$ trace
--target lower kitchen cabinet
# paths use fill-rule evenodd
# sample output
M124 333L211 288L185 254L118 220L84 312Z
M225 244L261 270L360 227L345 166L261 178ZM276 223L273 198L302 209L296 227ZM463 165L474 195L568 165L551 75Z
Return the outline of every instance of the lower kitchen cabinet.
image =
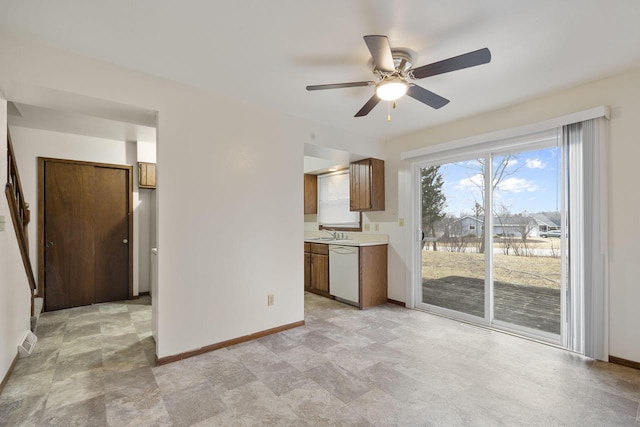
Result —
M311 264L310 243L304 243L304 288L308 290L311 286Z
M359 246L358 271L358 288L359 297L357 304L360 309L380 305L387 302L387 264L388 245ZM329 244L305 243L304 248L304 287L306 291L333 298L330 294L329 259Z
M387 301L387 245L378 245L374 246L360 246L359 265L360 298L359 307L361 309L386 303Z
M329 249L327 244L305 243L305 290L327 296L329 296Z

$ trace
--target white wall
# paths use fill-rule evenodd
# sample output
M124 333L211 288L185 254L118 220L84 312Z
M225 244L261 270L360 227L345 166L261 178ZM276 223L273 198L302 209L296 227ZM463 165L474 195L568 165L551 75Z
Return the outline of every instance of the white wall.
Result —
M76 55L22 41L0 38L0 81L16 81L17 92L4 94L13 100L21 85L41 86L159 111L157 217L159 257L159 327L158 356L163 357L303 319L302 258L299 241L303 239L302 202L303 144L313 141L357 153L369 145L381 153L371 155L386 160L386 212L367 214L370 220L381 223L380 231L390 235L389 298L404 300L404 282L407 269L404 232L396 220L408 217L399 201L403 194L403 172L399 152L487 132L524 125L603 104L613 106L614 115L611 121L610 218L610 354L640 362L640 311L636 307L640 297L640 256L636 248L640 232L634 225L640 214L640 195L635 186L636 159L640 157L640 148L635 125L640 113L640 72L633 72L563 91L518 105L441 126L391 141L385 152L377 148L376 142L301 120L281 116L275 112L130 71ZM266 294L276 293L276 306L266 307Z
M303 145L313 132L319 141L334 140L336 145L363 146L372 141L276 113L270 110L123 69L73 54L5 37L0 39L0 82L17 82L5 96L18 101L21 86L45 87L139 107L158 112L158 137L157 144L158 188L154 194L157 200L158 294L154 299L158 305L158 357L165 357L241 336L303 320L303 255L299 245L303 238L302 201ZM267 307L267 294L275 294L275 306Z
M134 234L133 238L134 250L134 266L133 295L149 291L150 225L150 198L148 194L141 194L138 188L137 145L141 143L120 141L14 126L10 126L10 130L18 165L25 198L31 206L32 222L29 228L29 242L37 242L37 214L38 210L37 179L37 157L44 157L125 165L133 165L133 182ZM38 269L37 245L31 243L30 256L36 278Z
M154 207L151 204L151 193L155 190L145 189L139 189L138 196L138 204L136 208L138 218L136 235L137 235L138 270L133 272L138 276L138 292L141 293L149 292L150 288L150 273L151 235L152 231L151 224L151 211Z
M151 271L150 258L151 248L155 246L156 239L155 232L155 213L156 207L154 194L156 190L140 188L138 194L137 216L138 220L137 227L138 227L137 252L139 257L138 266L138 289L140 293L150 292ZM137 141L137 162L156 163L156 146L155 142Z
M523 103L433 128L387 142L387 215L390 220L390 241L394 255L390 255L390 298L404 300L405 286L409 257L405 252L405 229L398 227L396 222L398 218L407 218L410 213L404 212L404 199L409 196L403 188L407 173L399 157L401 152L495 131L534 123L602 105L610 106L612 110L610 124L609 195L610 299L609 307L610 319L610 354L640 363L640 311L637 306L640 299L640 254L636 249L640 236L640 229L636 226L640 213L640 193L637 189L637 163L640 156L640 140L637 123L640 116L640 69L627 73L607 78Z
M0 231L0 381L4 379L17 353L17 346L25 333L30 327L30 298L29 287L16 238L6 197L3 193L0 199L0 215L5 218L4 231ZM7 173L6 134L7 125L6 121L7 113L7 101L0 98L0 143L2 147L0 151L0 176L4 180Z

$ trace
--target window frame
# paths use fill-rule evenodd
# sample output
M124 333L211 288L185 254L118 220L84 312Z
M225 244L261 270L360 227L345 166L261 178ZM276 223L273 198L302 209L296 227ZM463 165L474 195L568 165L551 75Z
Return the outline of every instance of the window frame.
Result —
M358 210L358 217L357 226L353 227L337 226L327 225L321 224L318 220L318 229L321 230L344 231L347 232L362 232L362 212ZM350 181L350 177L349 168L345 168L339 170L317 175L318 179L325 177L329 175L336 175L345 174L349 176L349 183ZM320 214L321 205L320 198L320 189L318 186L318 213L317 215L319 218Z

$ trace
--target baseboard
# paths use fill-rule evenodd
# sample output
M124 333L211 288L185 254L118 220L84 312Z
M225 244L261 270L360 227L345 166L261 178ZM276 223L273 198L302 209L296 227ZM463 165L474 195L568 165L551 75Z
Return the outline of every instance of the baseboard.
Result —
M305 291L308 292L325 297L330 299L334 299L334 296L333 296L327 292L315 289L305 288Z
M222 348L227 347L249 341L280 332L297 327L302 326L305 324L304 320L296 322L247 335L202 347L198 349L170 356L159 358L156 355L156 365L159 366L202 354Z
M388 297L387 302L389 303L403 307L407 307L406 306L405 302L398 301L393 299L389 299Z
M1 395L8 380L19 358L17 352L16 355L8 370L6 374L0 383L0 395Z
M626 359L620 358L613 356L609 356L609 362L615 364L624 366L640 370L640 362L631 361Z

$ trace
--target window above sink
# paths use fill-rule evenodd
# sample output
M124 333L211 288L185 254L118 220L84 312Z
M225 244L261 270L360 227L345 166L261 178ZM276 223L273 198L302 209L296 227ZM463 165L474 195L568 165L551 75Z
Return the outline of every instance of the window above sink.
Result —
M320 229L328 229L340 231L361 231L361 212L350 212L350 194L349 169L343 170L318 176L318 208L317 221Z

